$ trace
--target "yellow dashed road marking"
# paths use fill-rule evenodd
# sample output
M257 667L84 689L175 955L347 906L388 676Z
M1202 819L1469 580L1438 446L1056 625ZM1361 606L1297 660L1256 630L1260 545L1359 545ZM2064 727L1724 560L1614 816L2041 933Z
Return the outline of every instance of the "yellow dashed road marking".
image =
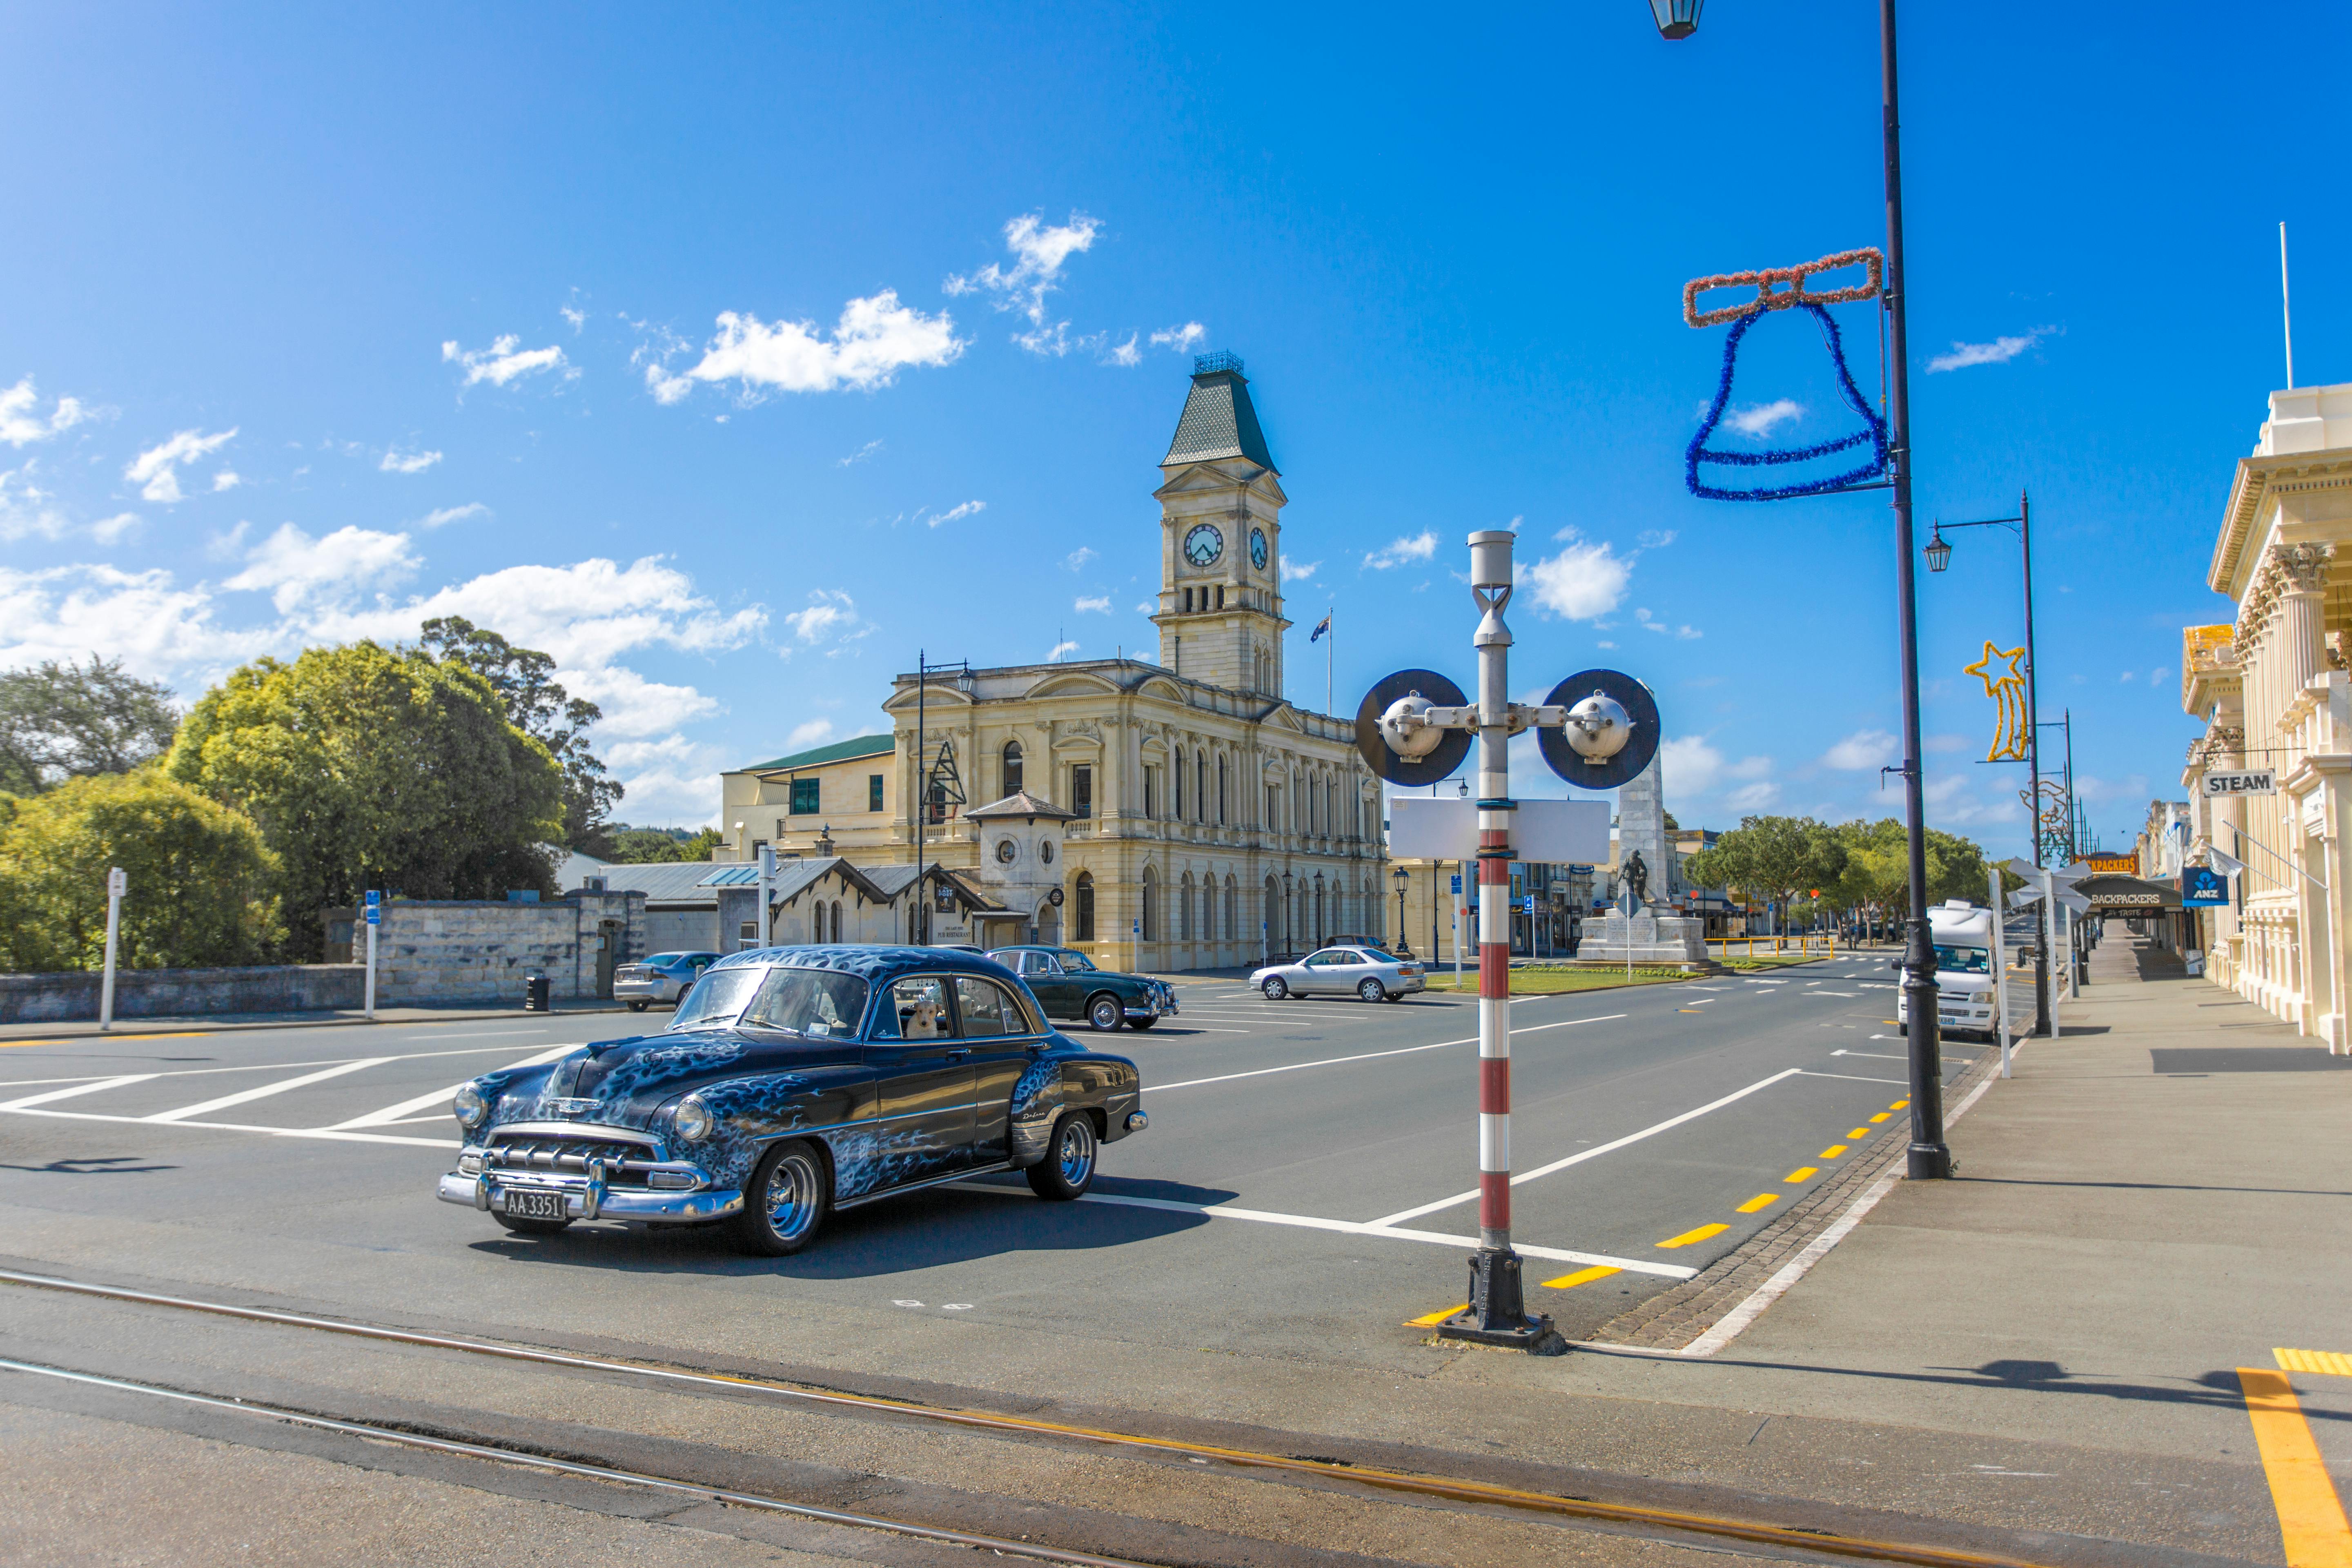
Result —
M1727 1225L1718 1223L1703 1226L1656 1244L1660 1248L1675 1248L1702 1241L1724 1232L1729 1228Z
M1854 1128L1846 1135L1849 1141L1857 1141L1866 1138L1872 1131L1868 1126Z
M2352 1376L2352 1356L2345 1353L2280 1348L2273 1351L2280 1368L2284 1371Z
M1779 1201L1780 1194L1763 1192L1738 1206L1737 1213L1752 1214L1760 1212Z
M1889 1108L1891 1111L1898 1111L1907 1108L1910 1102L1907 1099L1895 1102Z
M1883 1123L1888 1121L1891 1113L1884 1112L1875 1115L1869 1119L1872 1123Z
M1817 1167L1806 1166L1798 1168L1784 1178L1784 1182L1790 1184L1802 1183L1818 1173Z
M2272 1491L2289 1568L2352 1568L2352 1530L2327 1473L2326 1463L2287 1378L2280 1372L2241 1367L2237 1371L2266 1477Z
M1408 1320L1405 1326L1415 1327L1433 1327L1456 1315L1468 1310L1469 1303L1465 1303L1457 1306L1424 1315L1412 1320Z
M1589 1267L1557 1279L1543 1282L1546 1289L1570 1289L1611 1276L1622 1271L1619 1268L1605 1266Z
M1832 1145L1823 1151L1820 1157L1825 1159L1836 1159L1848 1150L1848 1145L1841 1143Z

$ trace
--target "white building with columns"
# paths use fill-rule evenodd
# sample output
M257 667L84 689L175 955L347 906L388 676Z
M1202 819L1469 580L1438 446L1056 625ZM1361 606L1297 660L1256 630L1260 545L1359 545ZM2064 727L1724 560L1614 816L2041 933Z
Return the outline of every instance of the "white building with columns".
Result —
M2352 623L2352 384L2274 392L2253 453L2238 463L2207 581L2239 605L2234 624L2184 629L2183 708L2208 726L2190 748L2183 779L2190 798L2193 860L2211 850L2240 863L2237 907L2201 910L2210 975L2337 1051L2347 1051L2352 994L2352 856L2347 853L2352 816L2352 689L2343 640ZM2276 794L2207 794L2207 775L2269 769L2275 774Z

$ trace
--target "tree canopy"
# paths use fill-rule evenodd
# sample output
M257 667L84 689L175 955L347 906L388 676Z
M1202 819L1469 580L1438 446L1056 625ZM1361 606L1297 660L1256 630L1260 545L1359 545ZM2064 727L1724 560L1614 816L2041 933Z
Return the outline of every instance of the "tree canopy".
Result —
M1745 897L1786 907L1819 892L1821 903L1847 910L1874 907L1900 918L1908 909L1908 864L1906 829L1898 819L1826 825L1808 817L1751 816L1685 863L1685 879L1694 885L1736 889ZM1981 905L1989 896L1989 868L1981 847L1972 841L1930 828L1927 834L1927 894L1930 904L1958 898Z
M275 886L279 866L252 820L149 767L130 774L78 777L32 798L0 801L0 965L22 973L99 968L103 960L108 869L121 866L129 879L119 935L118 963L130 968L236 965L268 962L285 938Z
M238 669L204 696L187 716L166 764L171 776L249 815L278 859L292 952L315 960L324 944L317 910L351 903L367 888L426 899L497 898L511 888L554 893L551 867L540 846L562 839L564 775L545 745L507 721L508 708L486 679L460 662L362 643L306 651L291 664L267 658Z
M605 819L625 794L624 785L607 776L606 765L588 749L587 728L604 717L597 704L572 697L553 677L555 662L548 654L514 646L499 634L457 616L427 619L421 630L421 645L436 658L469 668L488 682L503 705L508 723L541 742L562 771L563 830L559 842L583 854L610 858L614 847Z
M167 688L125 674L119 660L104 660L93 655L87 665L47 661L34 668L0 673L0 792L27 796L56 786L70 778L125 773L168 750L180 720Z
M671 830L619 826L611 834L613 849L609 858L618 864L681 863L709 860L711 850L722 840L716 829L708 828L688 837Z

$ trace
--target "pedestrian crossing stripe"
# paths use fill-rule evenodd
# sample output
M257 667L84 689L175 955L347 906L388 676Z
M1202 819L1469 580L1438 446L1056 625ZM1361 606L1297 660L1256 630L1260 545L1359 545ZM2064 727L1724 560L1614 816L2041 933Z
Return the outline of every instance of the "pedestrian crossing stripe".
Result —
M2352 1353L2276 1348L2273 1352L2279 1366L2283 1371L2352 1376Z

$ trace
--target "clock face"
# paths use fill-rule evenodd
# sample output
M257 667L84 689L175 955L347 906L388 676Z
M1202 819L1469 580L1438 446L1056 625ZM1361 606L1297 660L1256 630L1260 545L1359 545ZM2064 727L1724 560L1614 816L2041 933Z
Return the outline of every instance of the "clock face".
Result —
M1250 551L1252 561L1256 567L1262 570L1267 563L1269 550L1265 535L1262 530L1254 529L1251 533Z
M1193 528L1185 536L1183 550L1186 558L1196 566L1206 567L1215 563L1222 556L1223 540L1220 531L1213 525L1203 523Z

